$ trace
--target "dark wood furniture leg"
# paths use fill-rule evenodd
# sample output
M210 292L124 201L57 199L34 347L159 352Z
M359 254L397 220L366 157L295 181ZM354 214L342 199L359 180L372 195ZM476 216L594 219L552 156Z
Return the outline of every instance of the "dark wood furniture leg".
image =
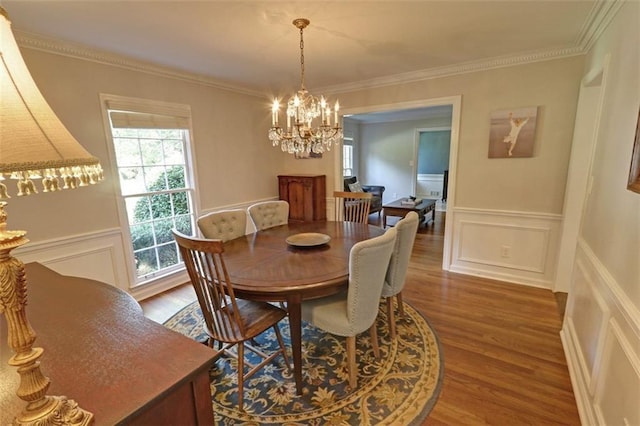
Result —
M301 318L301 299L300 295L290 295L287 299L287 306L289 314L289 322L291 339L291 343L293 359L294 377L296 386L297 394L302 396L302 390L303 386L302 381L302 369Z

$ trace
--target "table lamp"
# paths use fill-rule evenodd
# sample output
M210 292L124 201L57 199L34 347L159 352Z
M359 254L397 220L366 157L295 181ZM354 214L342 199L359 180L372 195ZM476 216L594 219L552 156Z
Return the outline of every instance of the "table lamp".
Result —
M0 199L9 198L15 183L17 196L25 196L39 192L35 182L41 180L41 192L50 192L93 184L103 179L102 169L97 158L90 155L74 138L60 121L44 99L28 71L12 33L6 10L0 6ZM25 308L27 300L27 285L23 263L11 255L12 250L28 242L25 231L15 231L7 230L5 207L6 202L0 200L0 313L5 315L8 328L8 343L15 354L9 359L9 364L16 367L21 379L16 395L27 403L22 413L16 415L13 423L19 425L33 424L44 425L76 424L84 425L93 423L93 415L79 407L75 401L63 396L46 396L51 380L41 372L39 359L43 353L43 348L33 348L36 334L28 321Z

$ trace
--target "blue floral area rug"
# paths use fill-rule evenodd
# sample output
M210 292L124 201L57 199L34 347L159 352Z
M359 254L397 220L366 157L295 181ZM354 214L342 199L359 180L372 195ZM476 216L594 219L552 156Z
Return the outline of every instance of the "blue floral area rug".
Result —
M424 317L408 304L404 303L405 316L397 319L397 336L394 342L389 337L385 306L381 304L377 322L380 356L377 360L373 353L369 331L360 334L357 339L358 389L351 389L348 385L345 339L325 332L303 322L303 395L297 395L291 371L286 368L283 358L279 357L245 381L244 413L238 409L236 359L221 355L210 371L212 400L216 424L223 425L419 425L427 416L437 401L443 376L444 364L436 335ZM202 315L198 303L194 302L165 322L164 326L201 342L206 342L207 337L202 328ZM260 349L266 351L277 350L278 344L272 328L255 339ZM280 323L280 329L290 354L288 322L286 318ZM245 351L250 362L250 351Z

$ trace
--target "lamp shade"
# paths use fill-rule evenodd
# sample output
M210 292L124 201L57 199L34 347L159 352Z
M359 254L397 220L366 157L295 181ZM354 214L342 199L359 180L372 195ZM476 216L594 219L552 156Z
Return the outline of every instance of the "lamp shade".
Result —
M11 26L6 12L0 5L0 198L9 198L9 193L6 178L16 180L18 195L27 195L37 191L31 179L42 179L42 187L45 192L91 184L103 179L103 173L98 159L87 152L59 120L38 89L25 64L11 30Z
M0 6L0 198L9 198L9 189L5 183L8 178L17 182L17 195L28 195L37 192L33 180L41 179L44 192L87 185L103 179L102 169L97 158L90 155L74 138L59 120L40 93L23 60L10 28L7 12ZM15 354L7 362L16 368L21 380L16 395L27 403L25 407L11 424L30 425L90 425L93 421L93 414L80 408L76 402L65 397L45 395L51 382L40 370L40 358L44 352L42 348L33 348L36 335L27 318L25 307L27 303L27 292L24 264L10 254L12 250L28 242L25 231L8 231L6 225L5 201L0 201L0 313L5 315L7 323L7 340Z

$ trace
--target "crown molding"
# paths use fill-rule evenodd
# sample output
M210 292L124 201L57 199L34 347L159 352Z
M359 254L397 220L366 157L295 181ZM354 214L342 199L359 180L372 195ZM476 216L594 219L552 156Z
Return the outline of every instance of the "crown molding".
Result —
M178 70L143 61L137 60L120 55L98 50L83 45L57 40L28 32L13 31L17 42L20 47L59 55L117 67L129 70L147 73L157 76L170 78L198 84L257 97L264 97L263 93L246 87L230 84L205 76Z
M433 68L362 81L318 88L322 92L328 94L368 89L392 85L403 84L425 80L512 66L557 59L586 54L601 35L626 0L596 0L586 19L579 35L573 47L534 52L515 56L507 56L443 67Z
M596 0L573 47L562 48L531 52L519 55L498 57L448 66L432 68L349 83L319 87L318 90L328 94L333 94L415 82L432 79L551 60L586 54L603 32L626 0ZM228 83L202 75L178 70L87 47L79 44L61 41L30 33L15 31L15 37L20 47L36 50L113 66L163 77L171 78L256 97L264 97L264 93L254 89Z
M601 35L623 4L625 0L597 0L590 12L576 41L576 45L580 47L585 53L589 51L595 42Z
M556 49L534 52L513 56L498 57L486 60L468 62L450 66L438 67L356 82L330 86L317 89L328 94L353 91L393 85L411 83L426 80L494 69L563 58L574 56L583 55L584 51L578 47Z

